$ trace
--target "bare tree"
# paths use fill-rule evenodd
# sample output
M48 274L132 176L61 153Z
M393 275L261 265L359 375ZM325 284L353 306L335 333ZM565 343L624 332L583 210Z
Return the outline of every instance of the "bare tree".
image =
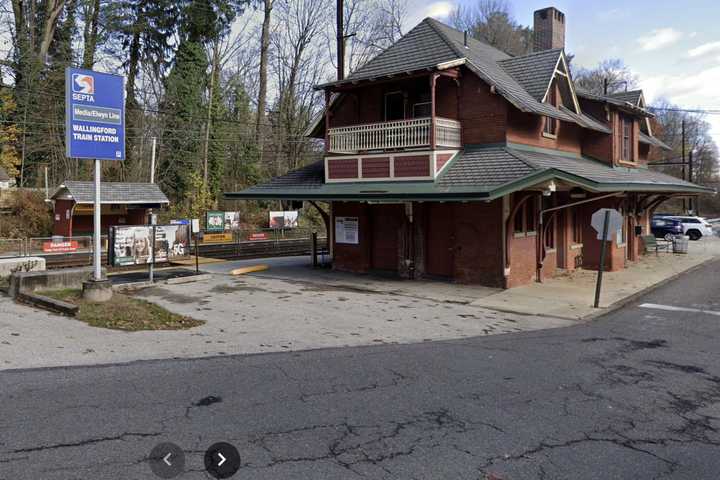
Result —
M453 10L450 16L451 24L458 29L466 31L472 36L493 46L511 55L523 55L532 52L532 29L521 25L513 18L509 4L504 0L479 0L474 7L460 5Z
M632 72L628 66L620 59L610 59L601 61L595 68L579 68L573 72L573 76L575 84L583 89L596 94L603 94L605 82L607 82L608 93L614 93L638 88L638 78Z

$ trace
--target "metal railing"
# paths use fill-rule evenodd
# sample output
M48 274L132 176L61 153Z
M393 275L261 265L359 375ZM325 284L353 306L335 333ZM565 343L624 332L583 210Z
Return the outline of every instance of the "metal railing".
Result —
M356 153L362 151L421 147L431 145L432 118L421 118L330 128L328 132L329 140L329 151L339 153ZM460 147L461 123L454 120L439 117L435 119L436 139L436 146L455 147Z
M460 122L454 120L443 118L436 118L435 128L436 140L436 145L438 146L459 148L461 146L461 126Z
M16 257L25 256L26 248L25 239L4 238L0 238L0 258L11 258Z

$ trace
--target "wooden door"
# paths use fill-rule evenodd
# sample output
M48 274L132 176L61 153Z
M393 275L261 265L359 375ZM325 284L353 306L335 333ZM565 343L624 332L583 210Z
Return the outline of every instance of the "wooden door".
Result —
M371 210L372 233L371 254L371 263L372 269L376 270L397 271L399 262L399 235L402 219L402 205L372 205Z
M428 203L428 219L426 223L426 230L427 234L426 239L426 270L427 274L436 276L449 277L453 277L454 253L454 231L453 224L454 220L453 216L452 205L444 203Z

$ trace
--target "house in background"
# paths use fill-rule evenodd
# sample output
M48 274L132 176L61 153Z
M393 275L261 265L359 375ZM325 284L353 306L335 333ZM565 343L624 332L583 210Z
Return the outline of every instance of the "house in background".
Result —
M4 168L0 166L0 190L6 190L11 188L15 186L15 180L10 177L9 176Z
M151 209L159 209L168 206L169 201L157 184L147 183L125 183L103 182L101 186L101 229L103 235L107 234L109 227L120 225L143 225L148 223L148 215ZM93 234L94 192L94 183L90 181L67 181L60 185L52 197L54 214L53 235L67 237Z
M650 148L668 148L651 134L651 115L645 108L642 91L600 96L575 88L564 52L565 15L553 7L535 11L534 53L515 58L433 19L425 19L393 45L345 79L316 87L325 91L326 109L308 134L325 140L325 159L241 192L226 193L226 198L328 201L331 213L329 233L333 268L350 272L391 271L405 278L436 277L507 288L554 276L558 271L599 267L600 242L590 224L591 215L601 207L619 209L625 218L623 230L612 237L606 268L621 270L628 261L637 261L642 251L640 235L649 231L648 218L659 203L674 196L698 195L710 190L646 168Z

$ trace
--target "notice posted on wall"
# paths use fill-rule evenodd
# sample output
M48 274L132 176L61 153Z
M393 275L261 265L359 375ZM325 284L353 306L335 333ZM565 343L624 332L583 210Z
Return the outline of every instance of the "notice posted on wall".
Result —
M335 242L339 244L359 244L359 226L358 217L335 217Z

